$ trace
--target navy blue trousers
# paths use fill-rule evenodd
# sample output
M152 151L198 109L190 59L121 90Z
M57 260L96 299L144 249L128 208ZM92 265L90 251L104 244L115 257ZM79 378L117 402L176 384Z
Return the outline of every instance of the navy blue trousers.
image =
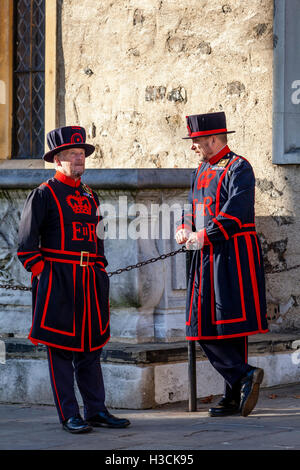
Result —
M239 401L240 393L240 381L253 367L248 364L248 336L244 336L242 337L221 339L217 340L199 340L199 343L213 367L221 374L224 379L224 396L230 400L234 399Z
M105 392L100 361L101 349L95 351L77 352L57 348L49 347L47 349L51 385L60 422L64 421L71 417L79 414L79 406L75 395L74 386L74 374L84 405L84 418L88 419L100 411L105 411Z

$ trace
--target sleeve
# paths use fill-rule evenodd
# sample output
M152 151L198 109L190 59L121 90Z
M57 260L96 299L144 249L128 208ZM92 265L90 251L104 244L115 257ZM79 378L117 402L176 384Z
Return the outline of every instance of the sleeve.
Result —
M252 167L246 160L241 159L232 171L229 179L228 190L228 199L221 209L217 216L210 221L204 230L206 235L210 243L227 240L236 233L240 232L241 228L245 225L254 227L254 205L255 179Z
M104 228L103 217L101 213L99 199L96 193L93 190L93 195L97 205L97 210L98 222L96 230L97 238L97 253L98 255L96 259L96 262L105 267L109 264L105 256L104 251Z
M44 269L44 262L40 250L40 236L41 228L47 216L47 199L45 191L38 188L29 193L22 212L18 236L18 252L17 254L19 259L27 271L32 272L33 276L37 275Z
M194 170L191 175L191 180L190 189L188 197L188 205L185 205L185 207L182 213L181 219L178 220L176 224L176 232L181 229L186 229L190 231L196 231L193 214L193 188L197 170Z

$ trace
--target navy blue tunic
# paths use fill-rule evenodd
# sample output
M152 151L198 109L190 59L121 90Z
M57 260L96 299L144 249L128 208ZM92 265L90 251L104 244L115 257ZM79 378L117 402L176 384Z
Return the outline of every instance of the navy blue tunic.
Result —
M55 176L30 193L24 206L19 229L19 242L18 255L25 268L32 273L32 290L33 320L29 338L34 344L41 343L55 347L77 351L92 351L102 347L110 338L109 318L109 279L105 269L107 262L104 253L103 240L97 237L97 226L101 219L98 209L99 201L96 194L79 182L67 177L58 171ZM40 280L36 277L41 273Z
M192 174L192 184L188 199L192 209L183 213L182 220L177 230L184 227L201 233L204 239L204 247L200 250L194 250L188 282L186 313L186 321L187 339L194 340L222 339L267 332L264 268L261 248L255 227L254 199L255 179L252 167L246 159L235 154L226 146L208 162L203 162Z

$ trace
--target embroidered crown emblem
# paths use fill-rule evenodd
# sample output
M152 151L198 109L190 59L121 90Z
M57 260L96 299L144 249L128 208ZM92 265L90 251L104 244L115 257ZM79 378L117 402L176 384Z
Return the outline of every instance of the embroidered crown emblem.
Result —
M91 205L87 197L85 196L81 196L79 191L75 191L75 195L71 195L67 196L66 200L68 204L72 209L74 213L79 214L81 213L91 215Z
M199 176L197 184L197 189L203 188L207 188L209 185L211 181L216 175L216 171L209 168L206 170Z

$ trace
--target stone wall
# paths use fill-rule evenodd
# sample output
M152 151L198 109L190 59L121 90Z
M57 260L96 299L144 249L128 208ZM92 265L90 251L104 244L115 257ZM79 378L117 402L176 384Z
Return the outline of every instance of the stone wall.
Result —
M194 113L224 110L227 116L227 127L237 132L230 136L229 144L232 149L249 159L254 168L257 180L256 209L267 268L267 295L274 329L300 328L300 311L299 270L294 267L300 265L300 237L299 210L300 206L299 167L295 165L280 166L272 164L273 0L255 0L248 2L241 0L192 0L187 3L183 0L155 0L101 1L85 0L75 5L72 0L58 0L58 125L79 124L87 127L89 140L95 144L96 152L88 161L89 168L181 168L196 167L198 163L189 148L189 143L180 138L186 134L185 115Z
M233 148L250 159L254 166L261 170L271 159L272 85L272 66L273 52L272 29L273 21L272 0L255 0L248 2L241 0L190 0L157 0L101 1L85 0L75 7L72 0L61 0L58 17L60 18L58 51L59 87L59 102L58 119L60 124L73 123L85 125L97 150L89 165L96 167L194 167L197 163L189 149L189 144L180 138L186 134L185 114L224 110L228 117L228 127L237 131L230 141Z

